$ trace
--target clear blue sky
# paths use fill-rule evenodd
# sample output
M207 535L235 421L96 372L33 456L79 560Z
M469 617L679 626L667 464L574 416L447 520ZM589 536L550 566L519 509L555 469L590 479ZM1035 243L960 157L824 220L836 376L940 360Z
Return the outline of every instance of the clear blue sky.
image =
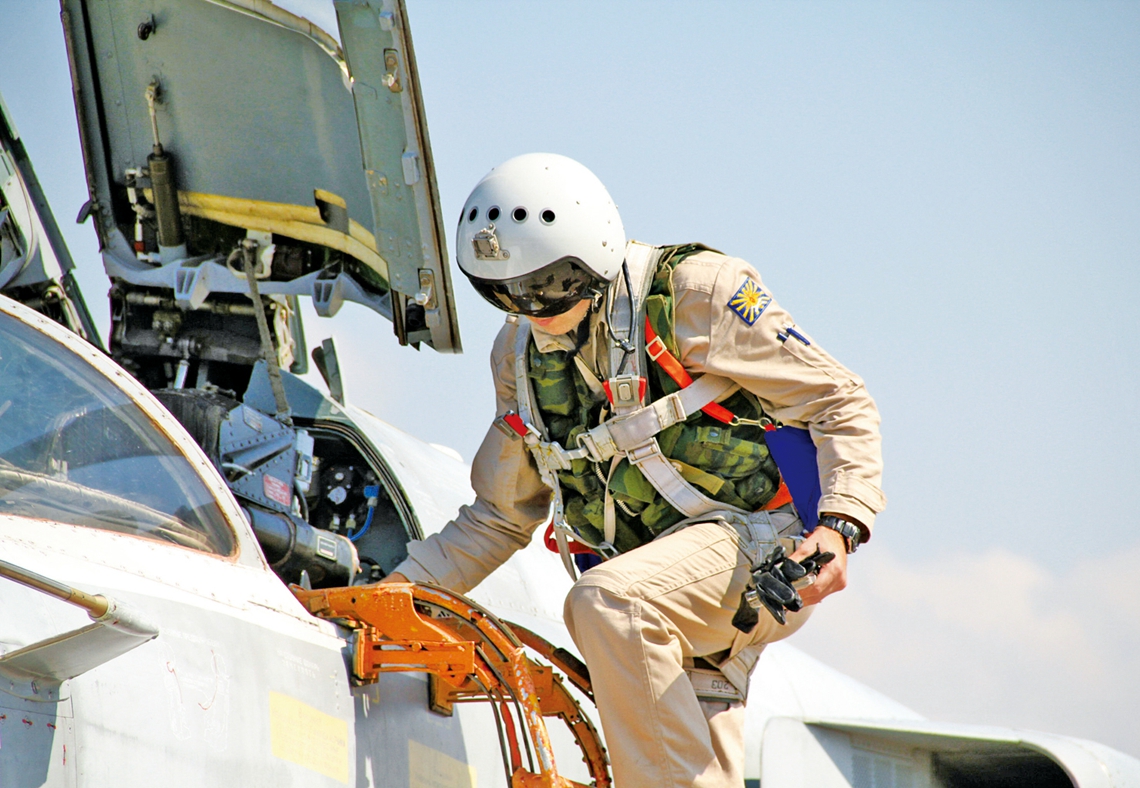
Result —
M888 503L872 543L853 560L853 587L824 607L796 643L932 717L1027 726L1090 737L1140 755L1140 685L1133 673L1140 642L1140 542L1131 498L1140 483L1140 5L1133 3L608 2L431 2L408 0L447 227L479 176L507 157L540 149L584 161L611 188L632 238L657 243L698 240L752 261L778 299L830 352L865 378L883 413ZM348 308L332 323L309 316L310 345L333 333L348 368L348 397L408 431L472 457L493 409L486 355L501 317L459 281L457 293L466 354L458 358L398 348L374 314ZM105 293L91 229L71 224L85 196L58 11L50 2L0 1L0 85L81 268L88 301L105 326Z

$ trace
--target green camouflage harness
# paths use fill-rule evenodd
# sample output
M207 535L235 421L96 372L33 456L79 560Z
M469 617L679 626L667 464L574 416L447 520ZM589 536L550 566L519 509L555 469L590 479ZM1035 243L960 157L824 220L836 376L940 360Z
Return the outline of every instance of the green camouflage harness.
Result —
M673 274L680 261L708 247L694 244L656 249L632 243L628 261L634 290L633 312L629 314L629 295L621 278L609 290L604 317L608 317L608 387L627 393L638 377L648 378L648 407L615 394L612 400L592 390L569 351L539 352L521 320L516 370L520 394L519 412L532 427L527 439L546 482L555 492L555 529L563 548L566 529L605 558L634 549L699 515L757 512L777 494L781 477L763 438L767 420L756 398L725 379L704 375L704 396L695 393L696 383L683 390L691 396L682 409L673 403L681 387L657 364L647 362L644 337L645 318L673 356L679 356L675 335ZM669 470L659 467L649 475L641 447L622 449L622 425L656 416L648 435L644 427L625 443L653 443L674 470L672 504L654 479ZM699 409L726 390L733 393L720 403L738 417L730 425L715 420ZM686 506L677 501L687 496L700 502ZM638 268L637 251L647 256ZM607 511L612 524L607 534ZM605 354L599 349L599 367Z

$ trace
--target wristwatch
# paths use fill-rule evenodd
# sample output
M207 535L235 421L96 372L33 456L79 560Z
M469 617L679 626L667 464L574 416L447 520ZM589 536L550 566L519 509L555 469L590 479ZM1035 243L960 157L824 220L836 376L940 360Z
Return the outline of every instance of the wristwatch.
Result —
M848 554L852 554L857 550L862 538L862 533L859 527L847 521L833 515L826 515L820 518L818 525L835 531L843 537L846 544L846 550Z

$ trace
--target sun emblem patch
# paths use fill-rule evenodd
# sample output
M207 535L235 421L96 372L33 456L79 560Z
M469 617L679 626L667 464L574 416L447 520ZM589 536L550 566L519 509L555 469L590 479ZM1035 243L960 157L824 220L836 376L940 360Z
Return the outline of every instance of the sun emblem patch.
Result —
M754 324L759 317L771 302L772 298L762 290L752 278L746 277L745 281L728 302L728 307L750 326Z

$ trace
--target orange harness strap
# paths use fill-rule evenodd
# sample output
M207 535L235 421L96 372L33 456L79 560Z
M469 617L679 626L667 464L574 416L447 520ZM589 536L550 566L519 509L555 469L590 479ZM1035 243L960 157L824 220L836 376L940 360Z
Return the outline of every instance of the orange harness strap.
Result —
M772 511L793 502L790 491L781 476L780 484L776 494L769 502L762 507L762 510Z
M655 332L647 315L645 322L646 349L650 359L657 363L679 387L684 388L692 384L692 378ZM705 414L725 424L732 424L735 420L735 415L714 401L701 409ZM779 489L774 497L762 509L773 510L792 502L792 495L781 477Z
M651 360L657 363L680 388L685 388L692 384L692 378L674 355L670 352L665 344L655 333L647 315L645 322L646 342L646 350ZM707 415L726 424L731 424L735 419L735 415L722 406L714 402L703 407L702 411Z

